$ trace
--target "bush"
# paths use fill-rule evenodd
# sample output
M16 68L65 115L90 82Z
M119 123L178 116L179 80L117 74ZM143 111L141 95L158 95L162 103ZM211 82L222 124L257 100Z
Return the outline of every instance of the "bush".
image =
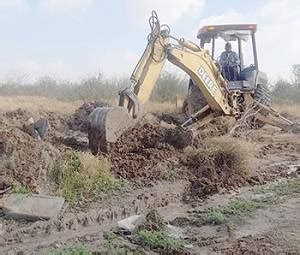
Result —
M13 185L12 191L13 193L22 194L30 194L30 189L27 187L21 184L20 182L16 181L14 181L12 187Z
M167 230L167 224L164 220L154 208L146 215L145 223L140 226L137 229L134 233L133 238L134 242L142 246L153 250L158 251L163 254L181 254L180 252L183 246L183 242L179 239L170 236Z
M189 148L185 150L186 158L183 163L188 169L189 180L190 184L187 188L185 193L186 199L195 199L216 193L223 189L235 188L242 185L245 185L251 174L251 168L249 162L252 156L251 144L228 136L224 136L222 137L208 138L202 141L202 146L197 149L193 149Z
M51 250L48 254L49 255L91 255L93 254L87 247L83 246L73 246L71 247L59 248Z
M295 103L299 103L300 101L300 84L295 83L291 83L285 80L280 79L276 82L272 91L271 92L272 99L274 103L280 104L283 103L290 103L288 104Z
M53 98L64 101L72 101L76 100L91 101L95 100L108 101L117 100L119 91L129 86L131 80L127 77L105 79L102 74L99 74L77 82L59 81L48 76L42 77L34 83L30 84L21 84L20 81L14 82L8 82L0 84L0 94L3 96L39 96ZM187 82L170 73L163 73L155 86L151 96L151 100L162 102L175 102L177 94L181 96L186 94L187 86Z
M204 222L208 224L218 225L223 224L226 222L226 218L224 214L220 208L210 208L205 212Z
M159 78L156 85L153 90L150 99L152 100L150 101L161 102L168 102L175 103L177 98L177 97L182 98L186 96L187 92L188 85L188 81L186 79L182 79L177 76L176 75L171 73L165 72Z
M140 245L147 248L154 250L158 250L162 251L163 254L173 254L177 252L179 252L178 251L182 245L182 243L178 240L172 237L168 236L168 234L164 231L156 231L140 230L136 232L134 236L134 240Z

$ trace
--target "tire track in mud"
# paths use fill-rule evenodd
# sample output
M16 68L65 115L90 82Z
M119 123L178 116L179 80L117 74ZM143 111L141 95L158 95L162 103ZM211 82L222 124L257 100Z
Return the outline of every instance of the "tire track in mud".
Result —
M20 251L27 252L47 247L58 242L65 242L88 235L96 234L105 231L109 230L116 225L118 220L125 218L132 215L145 212L150 208L161 208L166 207L172 203L180 203L186 182L182 182L172 183L160 183L151 188L147 188L140 190L136 190L131 193L121 195L121 197L114 197L111 201L107 201L96 205L95 208L83 213L67 213L62 218L49 221L40 221L33 223L21 228L17 226L12 231L5 233L5 241L0 248L0 254L16 254L8 252L16 252Z

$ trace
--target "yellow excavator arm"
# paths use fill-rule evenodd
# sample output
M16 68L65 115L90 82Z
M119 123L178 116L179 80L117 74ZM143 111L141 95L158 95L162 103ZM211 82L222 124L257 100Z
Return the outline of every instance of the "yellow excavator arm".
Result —
M127 107L130 112L134 105L134 109L140 109L137 104L142 105L147 102L149 98L166 60L177 66L188 74L191 78L194 84L200 89L206 100L210 109L214 111L226 114L230 114L231 108L228 104L226 89L226 83L217 67L214 63L208 52L197 45L184 39L179 40L170 36L168 27L162 30L155 12L150 18L151 32L148 38L148 43L144 52L131 76L131 81L132 87L127 89L120 93L120 105L124 106L125 96L128 103ZM169 39L175 39L176 44L171 44ZM136 111L132 116L137 117Z

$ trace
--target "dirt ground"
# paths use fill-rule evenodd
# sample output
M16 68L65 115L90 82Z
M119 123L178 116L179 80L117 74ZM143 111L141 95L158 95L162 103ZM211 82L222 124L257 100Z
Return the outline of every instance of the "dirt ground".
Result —
M107 157L111 163L111 169L115 176L126 180L131 184L127 191L99 201L90 202L84 207L67 207L56 220L31 222L15 221L0 216L0 254L48 254L50 249L57 249L67 246L84 244L97 254L110 254L106 235L116 227L118 221L134 214L146 213L153 207L168 221L172 222L182 229L186 245L186 254L300 254L300 214L300 197L298 193L288 198L282 203L262 208L243 220L235 223L234 227L227 225L208 225L195 221L195 215L200 214L207 208L224 203L237 194L249 195L253 187L283 179L299 178L300 156L300 134L285 133L276 128L266 126L258 130L252 130L246 135L230 140L251 144L247 164L251 166L250 175L238 175L234 172L224 170L228 163L224 158L216 158L221 170L206 172L209 167L204 168L205 161L191 162L190 149L174 147L174 140L170 139L170 126L163 122L156 115L126 133L120 138ZM46 111L33 113L19 109L0 113L0 169L1 187L8 187L13 180L17 180L34 192L45 194L55 194L54 182L47 174L48 164L56 165L61 154L67 147L78 150L87 151L86 116L98 103L85 104L72 115L66 115ZM48 117L50 124L50 131L45 141L37 141L21 130L23 122L32 117ZM148 250L131 243L120 236L118 243L129 251L135 250L139 254L157 254L157 252ZM201 141L211 135L225 135L224 130L214 129L200 134L194 147L201 148ZM186 196L195 179L202 186L196 197ZM81 124L80 119L85 120Z

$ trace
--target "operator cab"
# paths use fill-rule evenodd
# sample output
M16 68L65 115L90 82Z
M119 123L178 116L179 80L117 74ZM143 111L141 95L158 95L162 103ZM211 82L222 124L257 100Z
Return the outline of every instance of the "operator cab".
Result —
M258 62L255 35L257 28L257 24L236 24L234 25L221 25L205 26L200 29L197 36L200 40L200 46L209 50L211 57L213 58L220 69L223 76L228 82L228 88L231 90L235 89L246 90L253 90L257 83L258 79L263 81L265 83L267 82L267 78L265 74L259 71L258 66ZM224 55L224 46L232 45L233 56L237 57L236 64L231 63L230 66L224 63L220 57ZM244 58L244 49L248 49L246 56L247 58L245 62Z

